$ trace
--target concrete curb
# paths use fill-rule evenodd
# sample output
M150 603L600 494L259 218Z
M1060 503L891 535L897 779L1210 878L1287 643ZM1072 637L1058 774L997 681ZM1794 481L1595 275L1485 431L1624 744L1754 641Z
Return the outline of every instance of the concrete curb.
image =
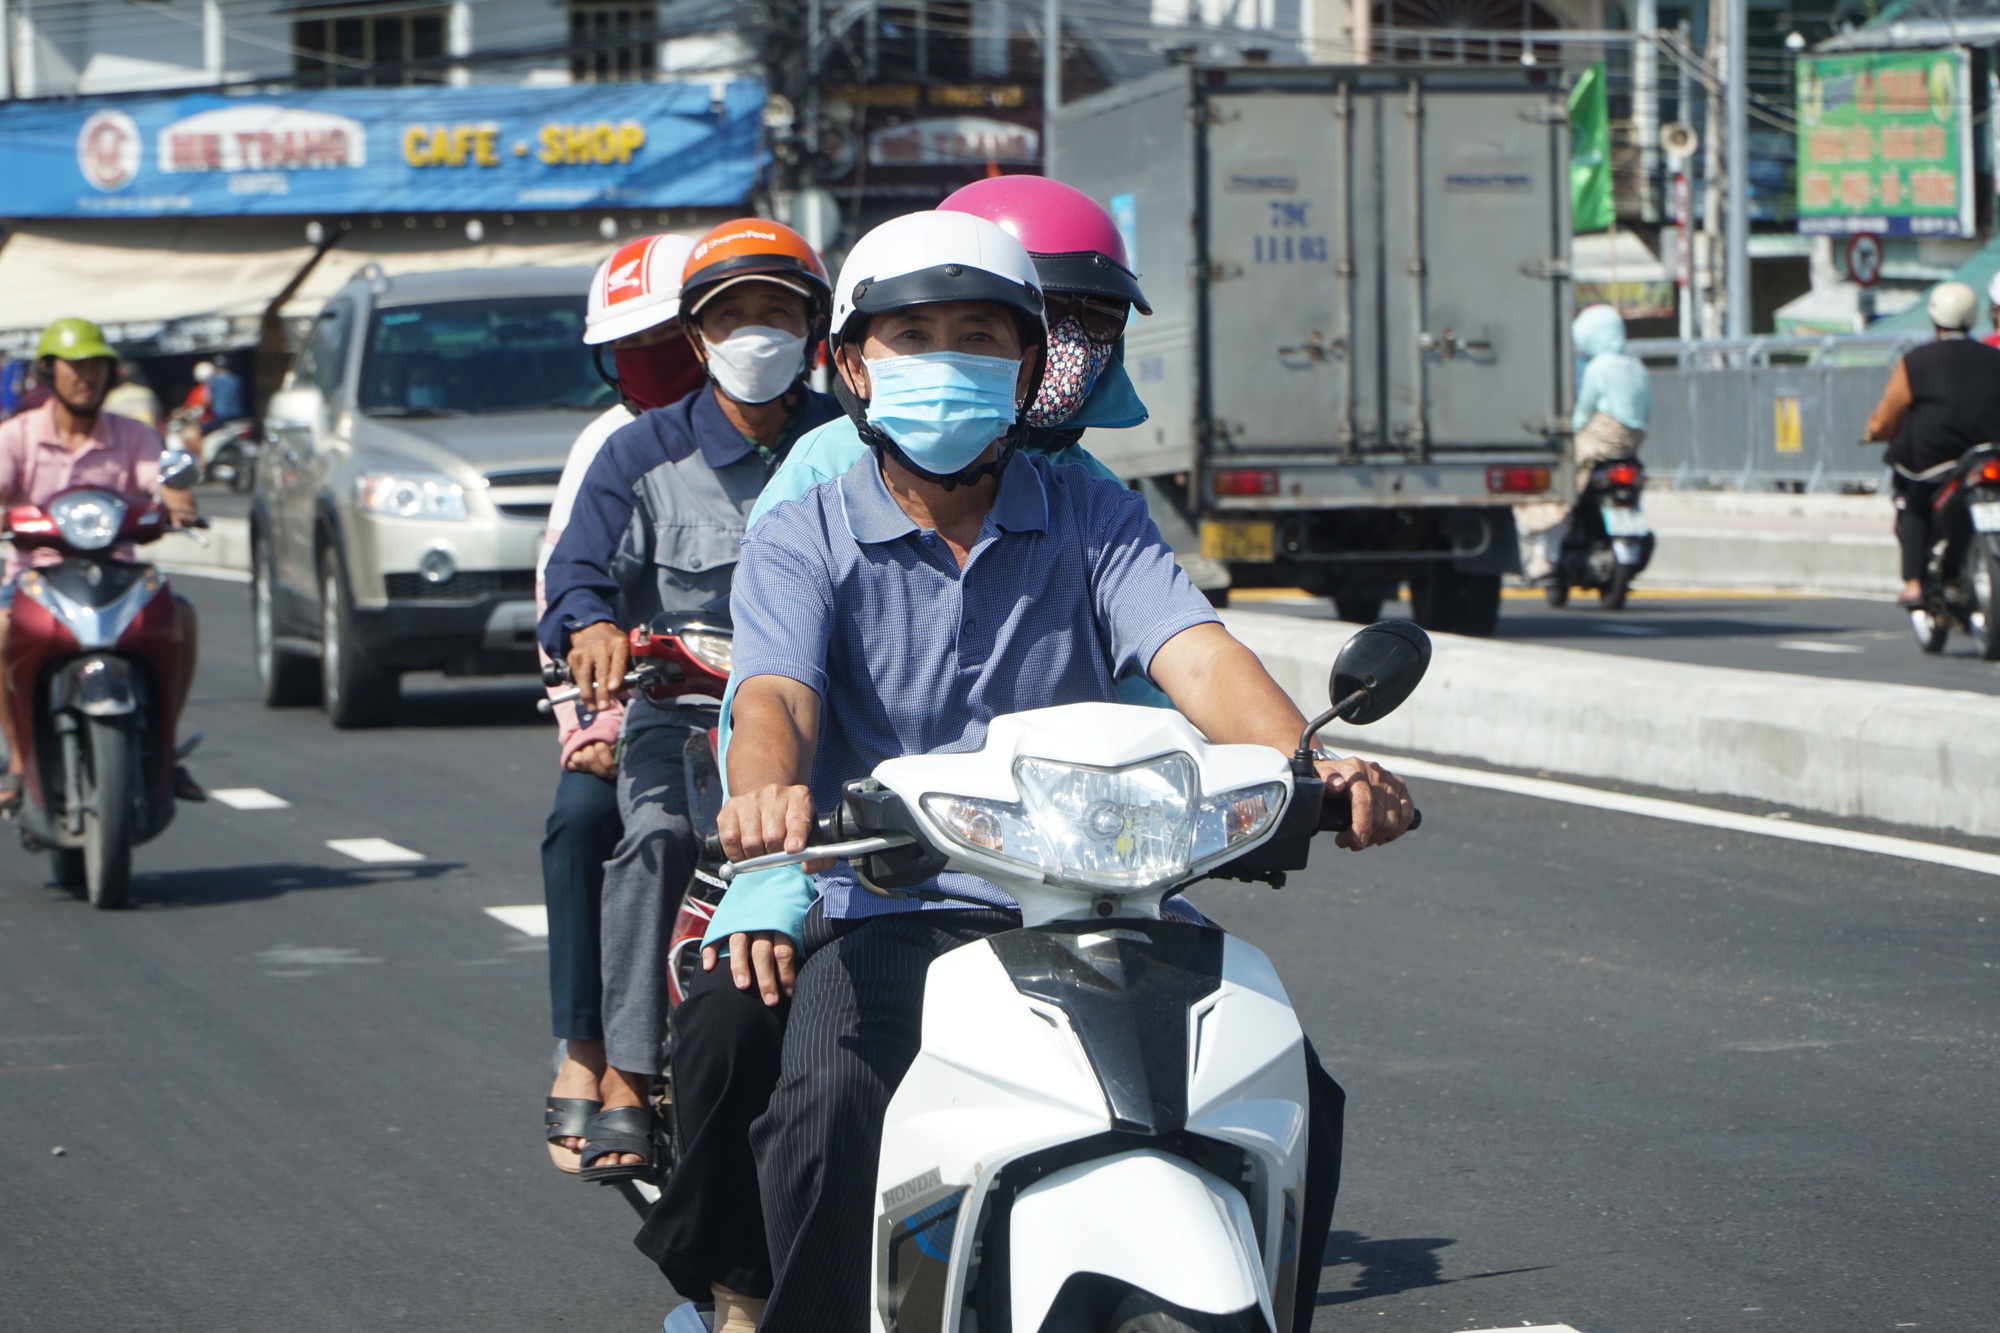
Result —
M2000 699L1972 693L1706 667L1439 635L1429 676L1403 710L1355 735L1356 744L1480 760L1500 766L1640 783L1660 788L1768 800L1804 809L2000 837L2000 806L1989 786L2000 769ZM1313 714L1327 707L1327 675L1335 654L1356 627L1247 611L1228 611L1224 619L1303 708ZM1345 728L1336 725L1325 737L1338 750Z
M1789 590L1820 594L1876 598L1893 597L1900 589L1898 549L1893 534L1893 510L1887 496L1784 495L1760 493L1649 491L1643 503L1658 535L1655 557L1640 582L1670 587Z

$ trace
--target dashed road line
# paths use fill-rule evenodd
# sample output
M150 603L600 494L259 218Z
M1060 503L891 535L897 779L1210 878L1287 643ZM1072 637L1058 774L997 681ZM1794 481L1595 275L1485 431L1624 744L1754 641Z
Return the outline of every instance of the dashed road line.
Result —
M485 913L499 921L531 937L546 938L549 933L546 905L497 906L484 908Z
M1782 819L1767 818L1657 798L1631 795L1571 784L1369 752L1349 752L1379 762L1400 776L1432 779L1617 812L1738 832L1858 851L2000 876L2000 856L1961 848Z
M216 800L234 809L248 811L281 809L290 808L290 802L260 788L252 787L210 789L209 795Z
M1473 1330L1469 1333L1579 1333L1576 1329L1566 1324L1525 1326L1503 1329Z
M426 859L424 854L404 847L379 837L327 840L325 845L333 851L365 863L396 863L419 862Z
M1777 649L1824 654L1860 654L1866 651L1863 646L1822 641L1789 639L1776 641L1774 645Z

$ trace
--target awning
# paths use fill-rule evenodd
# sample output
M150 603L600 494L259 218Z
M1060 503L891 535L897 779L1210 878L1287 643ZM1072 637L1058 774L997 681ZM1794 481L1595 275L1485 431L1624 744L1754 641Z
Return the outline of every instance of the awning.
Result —
M328 298L368 263L377 264L386 276L425 272L512 267L594 267L613 251L619 241L565 236L545 243L469 242L454 228L449 235L426 224L408 232L386 227L381 232L358 230L343 235L339 244L330 249L281 311L283 318L312 318Z
M112 343L133 354L205 352L255 344L264 310L314 259L316 249L303 243L301 228L293 221L166 219L20 224L0 247L0 355L30 353L41 328L55 319L74 315L99 322Z

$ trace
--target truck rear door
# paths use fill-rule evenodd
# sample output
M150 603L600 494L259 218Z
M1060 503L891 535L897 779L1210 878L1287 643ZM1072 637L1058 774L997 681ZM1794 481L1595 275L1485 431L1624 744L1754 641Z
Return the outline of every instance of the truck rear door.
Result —
M1531 89L1430 88L1413 80L1399 93L1374 94L1381 131L1381 235L1388 288L1383 348L1390 441L1415 455L1542 446L1561 428L1563 293L1551 266L1569 251L1560 191L1568 189L1558 94Z

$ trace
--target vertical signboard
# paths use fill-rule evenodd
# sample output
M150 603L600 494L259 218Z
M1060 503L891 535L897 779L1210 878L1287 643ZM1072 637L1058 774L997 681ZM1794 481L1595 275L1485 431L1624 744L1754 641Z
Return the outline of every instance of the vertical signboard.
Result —
M1974 236L1973 151L1969 56L1963 48L1925 51L1885 51L1803 57L1798 60L1798 228L1803 233Z

